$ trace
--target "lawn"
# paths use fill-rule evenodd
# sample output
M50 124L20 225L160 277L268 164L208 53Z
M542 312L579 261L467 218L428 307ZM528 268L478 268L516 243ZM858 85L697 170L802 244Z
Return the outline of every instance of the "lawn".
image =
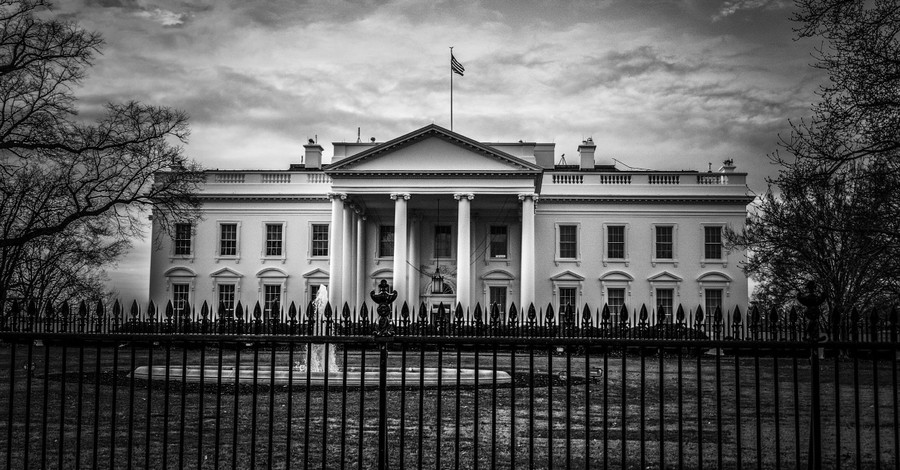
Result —
M566 354L544 348L517 351L465 350L390 352L389 367L474 367L509 371L515 383L501 387L398 387L387 390L389 468L525 468L570 467L659 468L661 462L668 468L806 468L810 421L810 367L807 360L704 355L700 357ZM42 468L104 467L174 468L374 468L378 454L378 389L373 387L287 387L261 382L254 386L229 383L181 386L177 381L136 381L127 374L135 364L242 365L288 366L304 359L305 345L299 351L254 349L148 349L147 345L35 347L0 345L0 466ZM824 467L897 468L897 362L826 358L820 371L823 460ZM376 370L379 352L356 350L338 351L340 364ZM585 370L603 369L602 378L586 380ZM418 373L408 372L408 383L417 382Z

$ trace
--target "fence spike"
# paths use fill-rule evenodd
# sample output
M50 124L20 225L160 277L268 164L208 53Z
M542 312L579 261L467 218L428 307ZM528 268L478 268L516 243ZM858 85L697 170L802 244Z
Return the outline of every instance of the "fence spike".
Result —
M736 305L734 309L733 315L732 319L734 324L739 325L742 323L742 313L739 306Z
M499 306L496 302L491 305L490 315L492 324L494 324L498 323L500 318L500 313Z
M171 300L169 300L166 305L165 311L166 321L170 323L174 314L174 308L173 304Z
M585 303L582 313L582 324L584 328L588 328L591 324L591 310L588 304Z
M79 308L78 315L83 319L87 318L88 311L86 303L83 299L79 304Z
M703 323L704 319L704 311L702 307L702 305L698 305L695 315L695 324L699 325Z
M682 304L679 304L678 308L676 312L676 319L678 323L683 324L685 321L685 313Z
M133 301L130 310L130 314L133 320L136 321L139 314L139 307L135 298ZM64 302L66 311L68 312L68 307L67 303Z
M545 319L546 319L547 324L552 324L554 319L555 314L553 309L552 302L548 303L548 307L547 307Z
M425 302L421 302L419 308L418 315L418 319L423 323L427 321L427 310Z
M52 304L52 301L48 300L45 305L44 314L46 320L52 320L55 314L54 308Z
M115 323L118 325L119 320L122 314L122 308L118 299L116 299L113 306L113 315Z
M236 305L234 311L234 316L236 321L243 322L244 318L244 308L242 302L239 300Z
M536 306L532 303L531 302L527 312L527 317L530 322L534 322L536 318L537 313L535 307Z
M620 311L620 321L623 325L628 323L629 321L629 312L627 306L623 304Z
M646 323L648 318L648 311L646 307L646 304L642 304L639 314L639 320L642 325Z
M518 314L515 302L512 302L510 306L509 312L507 317L510 324L515 323L517 319Z
M715 310L713 319L715 324L717 325L721 325L723 318L723 314L721 306L717 306Z
M405 321L409 321L408 320L410 316L410 308L406 300L404 302L401 308L400 314L401 318Z

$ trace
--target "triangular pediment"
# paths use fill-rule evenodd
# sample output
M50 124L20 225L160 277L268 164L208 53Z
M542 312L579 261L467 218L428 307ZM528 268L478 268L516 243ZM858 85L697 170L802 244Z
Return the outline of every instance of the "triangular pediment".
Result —
M309 279L312 278L329 278L329 273L321 268L316 268L302 275L302 277Z
M210 274L211 277L234 278L239 278L243 277L243 274L229 267L224 267L215 271Z
M333 164L325 170L327 174L351 176L356 173L369 175L383 173L395 174L399 173L408 174L422 173L429 174L496 174L523 173L530 176L541 171L540 167L519 158L433 124L371 148Z
M648 278L648 281L653 282L680 282L684 279L680 277L667 271L663 271Z
M569 270L567 270L549 278L553 281L582 281L586 278Z

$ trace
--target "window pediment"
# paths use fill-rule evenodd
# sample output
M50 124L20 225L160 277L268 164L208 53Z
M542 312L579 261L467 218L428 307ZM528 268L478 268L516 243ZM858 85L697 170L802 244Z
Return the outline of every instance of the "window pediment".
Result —
M257 272L256 277L261 278L287 278L288 274L282 269L274 267L268 267L264 268Z
M196 273L189 268L176 266L169 269L165 271L164 276L169 277L196 277Z
M220 278L242 278L243 274L229 267L224 267L211 273L209 277Z
M553 282L568 281L582 281L586 278L573 272L569 270L566 270L550 278Z

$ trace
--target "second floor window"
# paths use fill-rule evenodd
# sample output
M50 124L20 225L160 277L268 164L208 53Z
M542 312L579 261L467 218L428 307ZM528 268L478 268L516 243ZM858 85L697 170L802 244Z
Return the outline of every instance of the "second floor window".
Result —
M508 227L504 225L505 226L490 226L490 258L498 258L505 259L508 255Z
M237 224L233 223L220 224L220 243L219 256L237 256Z
M378 252L378 256L383 258L386 257L392 257L394 253L394 226L390 225L383 225L379 227Z
M564 259L573 259L577 258L577 225L559 225L559 258Z
M708 226L704 228L704 258L708 260L717 260L722 259L722 255L723 251L722 246L722 228L719 226Z
M191 255L192 226L188 223L175 223L174 253L176 255Z
M316 257L328 257L329 228L329 225L325 224L312 224L311 243L311 256Z
M618 225L620 226L607 226L607 258L612 259L625 259L625 226Z
M434 242L434 258L450 258L451 254L451 245L452 241L451 228L449 225L435 225Z
M673 228L672 226L656 226L656 233L655 258L660 259L670 259L674 258L674 251Z
M266 224L265 256L282 256L283 250L283 224Z

